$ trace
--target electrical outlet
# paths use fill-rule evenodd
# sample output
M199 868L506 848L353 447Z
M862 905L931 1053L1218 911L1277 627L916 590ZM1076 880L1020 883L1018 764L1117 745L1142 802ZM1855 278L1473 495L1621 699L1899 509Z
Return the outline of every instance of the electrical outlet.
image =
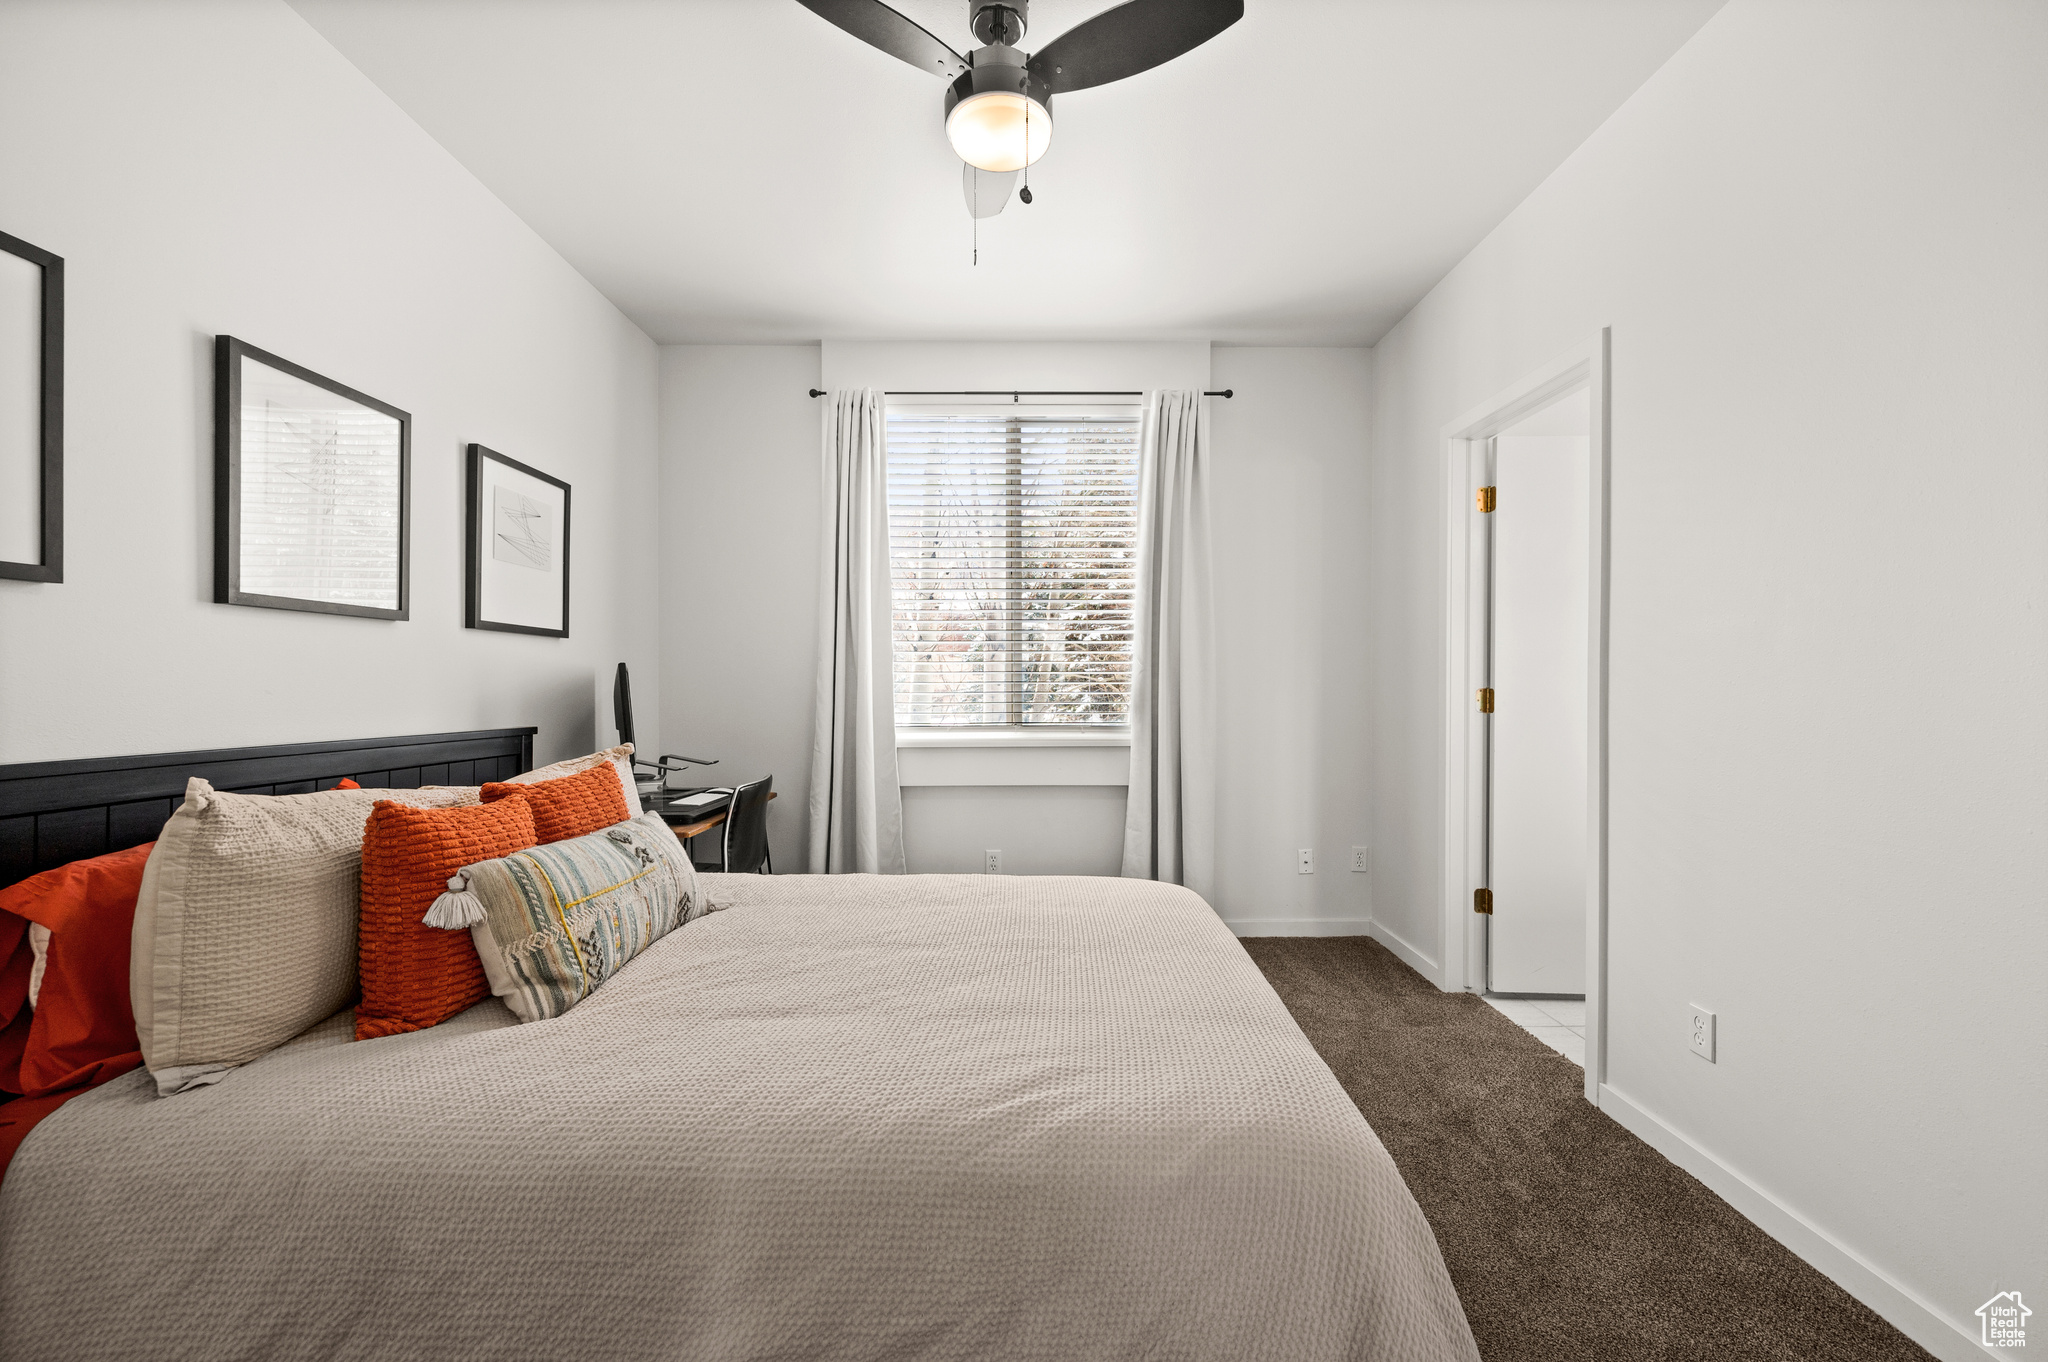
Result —
M984 851L984 873L994 875L1002 873L1002 852L998 849L989 849Z
M1351 851L1351 870L1355 873L1368 873L1368 848L1364 846L1352 846Z
M1312 848L1303 848L1298 850L1298 873L1307 875L1315 873L1314 858L1314 852Z
M1693 1004L1689 1015L1690 1033L1689 1044L1691 1051L1709 1062L1716 1062L1716 1044L1717 1014Z

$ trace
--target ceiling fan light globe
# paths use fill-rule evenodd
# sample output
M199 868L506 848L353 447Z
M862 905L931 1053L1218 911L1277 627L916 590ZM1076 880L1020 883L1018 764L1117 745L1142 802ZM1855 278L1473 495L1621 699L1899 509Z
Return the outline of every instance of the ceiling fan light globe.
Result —
M947 137L960 159L981 170L999 173L1018 170L1039 160L1050 145L1053 123L1048 109L1036 99L1018 93L1003 91L986 91L958 101L946 116Z

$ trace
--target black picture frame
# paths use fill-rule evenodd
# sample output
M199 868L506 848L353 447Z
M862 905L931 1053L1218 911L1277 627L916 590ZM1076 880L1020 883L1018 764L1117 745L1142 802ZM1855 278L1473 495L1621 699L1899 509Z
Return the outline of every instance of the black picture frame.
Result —
M215 344L215 603L399 621L409 620L410 556L410 415L403 410L231 336L218 335ZM241 589L242 376L244 360L253 360L396 420L399 430L397 606L388 608L257 593Z
M0 578L60 584L63 580L63 410L64 384L64 258L0 231L0 250L40 267L41 276L39 365L40 421L40 515L39 556L36 562L0 561Z
M569 483L481 445L471 442L466 450L466 487L465 628L568 639L570 623L571 526L571 489ZM485 462L496 463L560 490L562 500L560 537L561 581L560 628L551 628L492 620L485 617L484 586L484 551L489 539L485 532Z

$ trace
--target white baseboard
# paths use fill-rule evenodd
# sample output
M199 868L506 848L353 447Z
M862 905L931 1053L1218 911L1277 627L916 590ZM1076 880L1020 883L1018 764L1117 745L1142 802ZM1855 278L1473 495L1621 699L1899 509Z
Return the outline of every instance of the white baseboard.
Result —
M1600 1085L1598 1106L1625 1128L1694 1177L1765 1232L1944 1362L1979 1362L1988 1355L1978 1344L1974 1330L1967 1330L1732 1169L1608 1086Z
M1325 919L1321 918L1254 919L1224 918L1225 924L1239 937L1285 936L1304 937L1325 937L1367 935L1369 930L1368 920L1360 918Z
M1382 924L1375 921L1368 924L1366 932L1435 986L1442 989L1442 976L1437 962Z

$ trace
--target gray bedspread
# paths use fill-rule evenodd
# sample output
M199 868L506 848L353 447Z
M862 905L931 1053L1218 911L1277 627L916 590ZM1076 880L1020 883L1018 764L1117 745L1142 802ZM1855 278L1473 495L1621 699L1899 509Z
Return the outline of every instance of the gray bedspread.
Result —
M986 1359L1477 1360L1473 1342L1428 1226L1384 1149L1228 930L1195 894L1145 882L1092 878L708 876L718 912L669 935L564 1017L522 1026L494 999L428 1032L353 1043L345 1013L210 1087L160 1099L139 1072L70 1103L31 1133L0 1186L0 1355L10 1359Z

